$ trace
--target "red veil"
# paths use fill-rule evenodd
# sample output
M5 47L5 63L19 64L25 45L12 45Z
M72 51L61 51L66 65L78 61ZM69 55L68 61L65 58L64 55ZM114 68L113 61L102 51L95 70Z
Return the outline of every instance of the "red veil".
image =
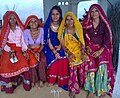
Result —
M43 27L43 25L40 21L37 16L33 15L29 15L31 16L28 16L27 20L26 18L24 29L26 29L28 27L29 23L32 18L37 20L37 21L39 25L39 27Z

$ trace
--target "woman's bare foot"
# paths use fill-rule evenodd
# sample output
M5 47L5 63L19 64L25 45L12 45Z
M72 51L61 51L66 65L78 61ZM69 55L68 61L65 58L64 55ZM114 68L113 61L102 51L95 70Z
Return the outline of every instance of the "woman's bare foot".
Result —
M44 85L43 81L40 81L39 86L40 88L44 87Z
M70 92L69 95L70 98L75 98L75 94L72 92Z
M35 85L35 83L34 83L31 84L33 88Z
M99 98L105 98L106 94L102 94Z
M52 83L47 83L49 84L46 86L50 87L54 85Z
M89 92L86 98L94 98L94 94L90 92Z
M5 91L5 88L7 88L3 85L1 85L1 92Z

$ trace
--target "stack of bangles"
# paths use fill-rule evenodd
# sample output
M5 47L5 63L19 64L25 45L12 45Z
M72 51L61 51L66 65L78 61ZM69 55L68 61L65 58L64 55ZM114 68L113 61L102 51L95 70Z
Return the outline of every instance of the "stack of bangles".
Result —
M54 54L56 55L58 52L53 48L51 49Z
M28 49L32 54L36 54L35 53L32 49L28 48Z
M66 53L70 52L68 48L65 47L64 49Z

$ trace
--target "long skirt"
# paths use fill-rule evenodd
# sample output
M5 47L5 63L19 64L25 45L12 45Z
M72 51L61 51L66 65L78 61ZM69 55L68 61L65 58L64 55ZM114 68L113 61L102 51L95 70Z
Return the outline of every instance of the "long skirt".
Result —
M86 79L85 89L84 87L84 89L89 91L90 92L94 93L97 95L95 96L100 96L106 93L108 93L111 87L110 86L110 80L108 80L107 65L108 64L103 64L100 66L99 67L97 72L92 72L88 73L88 75Z
M8 78L3 78L5 77L0 76L1 90L2 92L5 91L7 93L13 93L16 87L20 84L22 78L23 87L26 91L30 91L31 87L29 73L27 70L26 72L25 72L20 75Z
M62 60L58 60L53 63L48 69L47 71L47 75L48 83L53 84L57 83L59 87L60 86L65 86L63 85L68 84L69 77L68 70L68 66L69 68L68 64L68 60L66 59L60 59Z
M87 62L76 66L71 66L70 69L70 76L68 85L68 89L73 93L75 94L79 94L81 89L84 87L86 78L87 76L88 67Z
M29 69L28 63L24 56L23 56L21 47L18 47L14 44L8 44L8 45L11 49L15 51L16 56L18 60L18 62L14 63L13 64L10 60L10 54L7 52L3 50L2 52L2 56L0 58L0 75L5 78L8 78L20 75L21 74L24 72L28 71Z
M45 72L46 64L46 58L43 52L40 53L40 59L39 63L31 52L27 52L29 53L29 59L28 63L30 68L29 73L30 73L31 83L35 84L35 83L39 81L39 80L45 82L46 80L46 70ZM36 48L32 51L36 52L40 49L38 48Z

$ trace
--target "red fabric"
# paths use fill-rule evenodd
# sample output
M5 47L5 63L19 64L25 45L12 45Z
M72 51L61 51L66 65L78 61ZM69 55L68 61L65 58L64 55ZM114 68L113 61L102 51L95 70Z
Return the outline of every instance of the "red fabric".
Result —
M28 27L29 23L32 18L36 19L39 25L39 27L43 27L43 25L40 21L37 16L33 15L32 15L28 16L28 17L25 22L24 29L26 29Z
M89 9L87 17L85 19L82 24L84 29L88 29L92 28L93 24L92 26L92 22L91 15L90 15L93 8L96 8L98 10L100 17L101 20L105 23L107 28L109 32L109 34L108 38L109 36L111 41L110 42L110 48L111 52L113 52L112 41L112 34L110 26L110 23L108 19L100 5L96 4L94 4L92 5L91 6Z
M0 39L0 48L2 48L3 49L7 41L7 38L9 34L10 29L9 24L9 17L12 15L14 15L16 18L18 26L20 26L20 27L23 31L24 27L24 26L21 21L19 17L16 12L12 11L9 11L5 13L3 26L2 27Z
M16 47L16 45L14 44L8 44L9 48L10 46L12 50L13 49L15 51L17 59L18 59L18 62L14 63L15 64L11 63L9 53L3 50L2 53L5 54L1 56L0 63L1 61L0 74L1 76L7 78L11 77L16 76L24 72L29 70L29 67L27 61L26 61L24 56L23 56L21 47Z
M45 70L46 66L46 58L43 52L41 50L40 55L40 62L37 61L34 55L35 54L33 54L29 51L28 50L29 56L29 60L28 61L29 67L31 67L29 71L31 79L31 82L34 83L38 81L38 80L45 81L46 81L46 74ZM35 53L38 52L39 48L34 48L33 50Z
M35 67L35 66L38 62L34 55L34 54L29 51L28 50L29 56L29 62L28 62L30 67ZM36 48L32 50L35 52L36 53L39 49L40 48Z
M68 84L69 77L68 70L68 66L65 65L68 65L68 60L66 59L62 60L58 60L52 64L52 67L51 65L47 72L48 83L55 84L57 81L58 85L59 86L65 86L63 85Z

